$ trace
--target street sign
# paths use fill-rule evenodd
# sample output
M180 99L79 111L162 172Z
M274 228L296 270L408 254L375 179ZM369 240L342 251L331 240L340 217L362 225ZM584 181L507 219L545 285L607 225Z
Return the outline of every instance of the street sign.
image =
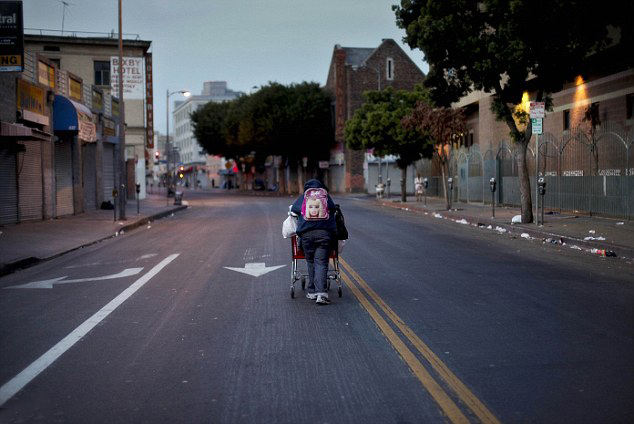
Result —
M537 135L541 135L543 132L542 121L544 121L540 118L533 118L531 119L532 125L532 134Z
M22 1L2 1L0 4L0 72L22 72L24 68L23 23L23 14Z
M319 168L322 169L328 169L329 167L329 162L327 161L319 161Z
M529 107L530 114L530 118L544 118L545 116L545 102L530 102L530 109Z

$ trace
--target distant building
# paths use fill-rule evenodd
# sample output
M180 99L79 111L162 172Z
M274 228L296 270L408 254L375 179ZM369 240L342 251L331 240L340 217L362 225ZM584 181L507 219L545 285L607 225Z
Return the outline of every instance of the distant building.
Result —
M218 176L209 174L207 167L207 155L203 152L194 135L190 115L210 102L221 102L234 100L245 93L227 89L227 81L205 81L201 95L193 95L182 101L176 101L173 111L173 119L174 127L173 142L180 155L180 163L184 168L184 183L191 187L195 187L198 182L203 187L211 186L211 178L215 178L215 184L218 184Z
M364 192L370 190L369 184L366 180L368 173L363 169L368 167L365 152L352 150L345 146L344 133L345 123L364 102L363 93L370 90L381 90L389 86L399 90L411 90L424 80L424 74L393 39L384 39L377 48L362 48L335 46L325 87L333 96L336 147L331 153L328 181L328 185L332 191L343 192ZM374 190L373 184L370 191Z

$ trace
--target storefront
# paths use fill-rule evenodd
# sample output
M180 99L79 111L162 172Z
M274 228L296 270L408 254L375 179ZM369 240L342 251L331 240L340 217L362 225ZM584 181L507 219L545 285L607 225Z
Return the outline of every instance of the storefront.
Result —
M97 191L96 178L96 128L92 112L85 106L61 95L55 95L54 106L54 131L58 139L55 143L55 178L56 200L56 215L60 216L79 213L88 205L89 210L96 208Z

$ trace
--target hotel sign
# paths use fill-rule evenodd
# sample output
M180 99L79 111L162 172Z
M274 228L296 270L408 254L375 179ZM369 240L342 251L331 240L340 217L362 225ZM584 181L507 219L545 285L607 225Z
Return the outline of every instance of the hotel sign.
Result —
M144 57L123 57L122 76L123 74L123 92L124 99L144 99L145 82ZM119 98L118 92L119 86L119 58L114 55L111 59L111 83L112 95Z
M23 27L23 20L22 1L0 1L0 72L22 72L24 68Z

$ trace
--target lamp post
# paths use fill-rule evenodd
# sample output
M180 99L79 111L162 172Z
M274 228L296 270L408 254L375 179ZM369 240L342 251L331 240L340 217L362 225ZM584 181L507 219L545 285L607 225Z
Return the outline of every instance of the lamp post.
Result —
M169 133L169 98L173 95L179 93L186 97L191 96L191 92L187 90L178 90L170 93L169 89L167 89L166 94L166 146L165 148L167 156L167 176L166 180L167 188L166 192L167 202L169 205L169 196L173 181L171 172L170 167L170 158L173 154L172 150L170 146Z

